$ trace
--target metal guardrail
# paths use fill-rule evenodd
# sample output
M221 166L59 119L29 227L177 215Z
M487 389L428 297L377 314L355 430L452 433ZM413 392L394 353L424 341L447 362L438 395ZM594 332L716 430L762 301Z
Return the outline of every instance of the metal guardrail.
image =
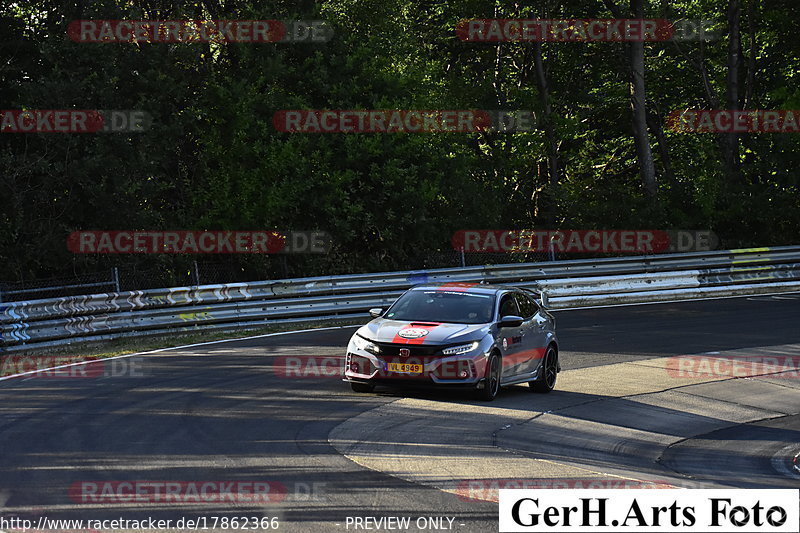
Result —
M507 283L534 289L545 294L552 309L630 303L657 302L699 298L800 291L800 247L780 247L682 254L520 264L321 277L108 293L0 304L0 353L43 350L76 343L201 330L229 330L252 329L272 324L323 322L367 317L365 311L373 307L386 307L406 289L419 283L460 282Z

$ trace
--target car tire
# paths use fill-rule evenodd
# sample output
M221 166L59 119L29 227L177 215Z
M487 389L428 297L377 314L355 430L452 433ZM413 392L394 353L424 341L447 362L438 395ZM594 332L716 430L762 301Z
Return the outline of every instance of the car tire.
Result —
M370 384L365 383L351 382L351 387L354 392L359 393L373 393L375 386Z
M542 363L542 371L537 379L529 382L530 391L537 393L550 393L555 387L558 370L558 359L557 352L551 344L546 350Z
M483 389L478 389L477 394L478 398L483 401L491 401L495 399L500 389L500 383L502 372L502 362L500 356L494 351L487 361L487 367Z

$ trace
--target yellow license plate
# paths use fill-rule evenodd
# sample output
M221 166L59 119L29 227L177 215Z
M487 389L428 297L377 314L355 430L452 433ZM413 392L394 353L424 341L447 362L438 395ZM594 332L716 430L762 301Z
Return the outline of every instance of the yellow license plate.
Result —
M410 364L392 363L388 363L388 371L394 372L405 373L416 373L418 374L423 372L423 365L419 364Z

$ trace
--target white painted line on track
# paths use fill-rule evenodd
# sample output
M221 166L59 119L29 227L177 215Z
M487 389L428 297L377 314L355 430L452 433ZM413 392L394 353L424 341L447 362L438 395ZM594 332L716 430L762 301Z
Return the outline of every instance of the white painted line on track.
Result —
M359 326L331 326L320 328L312 328L301 330L297 330L264 334L245 337L218 340L164 348L109 357L76 362L47 368L37 369L32 371L0 377L0 382L13 379L17 379L22 377L70 367L82 365L86 365L100 362L153 354L168 351L231 342L303 333L329 330L353 328ZM33 378L26 378L25 381Z

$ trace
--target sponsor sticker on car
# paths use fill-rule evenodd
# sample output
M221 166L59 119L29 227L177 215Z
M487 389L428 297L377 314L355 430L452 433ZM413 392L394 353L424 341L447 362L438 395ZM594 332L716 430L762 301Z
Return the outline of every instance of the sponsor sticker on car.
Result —
M398 331L398 335L406 339L415 339L420 338L426 336L429 332L428 330L420 328L409 328Z

